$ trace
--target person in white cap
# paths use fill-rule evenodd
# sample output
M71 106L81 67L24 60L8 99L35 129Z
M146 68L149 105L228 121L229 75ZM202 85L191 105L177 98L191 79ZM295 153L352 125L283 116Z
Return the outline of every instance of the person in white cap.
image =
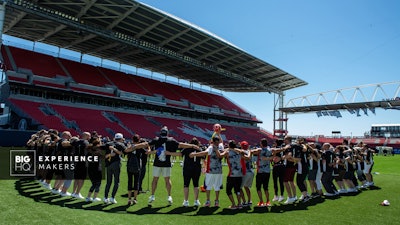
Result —
M131 148L131 145L126 146L124 142L123 134L117 132L114 137L114 141L106 144L106 149L108 149L108 153L106 153L105 158L105 163L107 168L106 177L107 182L105 187L104 200L103 198L104 203L113 203L113 204L117 203L115 196L118 190L120 178L120 174L121 162L120 157L127 148ZM111 196L111 198L108 198L109 191L113 180L114 178L114 184Z

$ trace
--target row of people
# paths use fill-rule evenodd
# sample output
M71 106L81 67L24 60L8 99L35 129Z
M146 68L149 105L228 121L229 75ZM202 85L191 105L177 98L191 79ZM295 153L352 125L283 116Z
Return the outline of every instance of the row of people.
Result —
M116 133L113 141L103 143L101 137L95 133L83 132L81 138L74 137L67 131L62 132L59 137L57 130L42 130L33 135L27 143L28 148L36 150L37 157L54 156L58 157L83 156L97 156L98 160L87 162L84 161L72 162L72 165L65 167L64 162L46 162L46 165L38 166L37 174L43 185L52 190L52 192L64 196L70 196L83 199L80 191L87 176L91 179L92 185L86 198L87 201L100 201L101 199L97 197L99 192L102 178L103 166L106 168L106 183L103 202L108 203L117 203L115 197L119 187L121 168L121 161L122 155L126 155L127 159L128 191L129 204L134 204L137 200L137 194L142 188L142 183L145 173L147 154L156 154L153 171L152 193L157 189L158 178L162 173L167 184L167 190L169 198L169 202L172 204L170 175L171 171L171 163L169 155L165 155L166 149L172 150L188 148L199 149L198 145L190 144L179 142L172 138L168 137L168 127L163 127L160 132L160 136L148 142L142 141L138 135L133 135L132 142L126 142L121 133ZM71 195L68 191L74 179L74 184ZM55 176L54 186L49 185ZM153 146L154 151L150 151L150 146ZM111 196L109 193L112 185Z
M255 172L256 182L256 189L259 200L257 206L271 206L268 187L271 171L274 184L274 196L272 200L289 204L298 200L296 196L296 185L301 193L300 200L306 203L310 198L324 195L331 196L347 192L357 192L357 186L367 187L373 185L371 171L373 164L373 152L365 145L349 146L345 139L342 145L334 147L327 143L323 144L321 148L312 143L305 143L304 139L298 139L293 144L290 136L285 137L283 144L277 141L270 147L266 139L260 140L260 147L251 149L246 140L238 143L232 140L224 146L220 130L212 137L209 146L205 149L201 148L199 141L195 138L189 143L178 142L173 138L168 136L168 128L163 126L158 137L148 142L141 140L138 135L133 136L132 143L125 141L122 134L116 133L113 142L102 143L102 138L95 133L83 132L82 138L72 137L68 131L64 131L59 138L54 130L42 131L32 137L28 142L29 147L38 150L38 155L86 155L97 156L100 160L86 164L81 162L76 163L74 170L58 170L46 169L38 171L39 177L49 189L54 174L55 178L53 193L80 198L84 198L80 193L84 180L88 174L92 183L86 201L102 201L98 197L102 176L102 163L106 163L106 184L103 201L107 203L117 203L115 198L119 185L121 158L124 153L127 157L128 193L128 204L137 204L137 195L141 188L145 170L145 160L148 154L155 154L153 166L153 177L149 205L154 201L159 177L163 175L170 205L173 201L171 194L171 156L183 156L184 201L182 206L189 206L189 185L192 181L194 188L194 206L200 206L199 195L199 181L202 169L202 159L205 163L205 177L206 201L203 206L211 206L211 189L215 190L215 198L214 205L219 207L219 193L223 184L222 159L226 159L229 169L226 182L226 193L231 203L229 208L234 209L246 206L252 205L251 189ZM66 192L75 179L72 194ZM113 181L114 183L110 199L109 192ZM284 190L287 194L287 198L284 202ZM306 178L310 183L307 189ZM326 191L323 195L322 186ZM337 186L333 183L335 179Z

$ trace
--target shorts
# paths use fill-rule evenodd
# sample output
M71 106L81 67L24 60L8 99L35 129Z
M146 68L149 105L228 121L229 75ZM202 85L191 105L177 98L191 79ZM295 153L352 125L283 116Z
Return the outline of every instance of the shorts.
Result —
M171 173L171 167L161 167L153 166L153 177L160 177L161 174L164 177L170 177Z
M212 174L206 173L205 181L206 189L207 190L212 190L213 187L215 191L219 191L221 187L223 178L223 175L221 174Z
M262 186L265 192L266 191L268 190L269 181L270 177L270 173L257 173L256 178L256 190L258 191L262 190L261 189Z
M294 180L294 176L296 172L296 168L294 167L286 167L285 171L284 180L282 181L287 182L293 182Z
M367 162L364 162L364 171L363 169L364 174L368 174L371 173L372 167L373 167L373 163L367 164Z
M355 171L349 171L345 172L343 179L350 180L351 180L355 177L354 172Z
M335 181L340 181L338 182L343 181L343 178L346 172L345 170L339 169L337 172L337 176L334 177Z
M194 188L195 187L199 187L199 180L201 172L200 168L199 170L195 170L183 171L184 185L184 187L189 187L190 182L192 179L193 183Z
M252 186L254 175L254 173L252 172L247 172L242 178L241 186L240 186L241 188L246 187L251 188Z
M314 170L309 170L308 176L308 180L316 180L317 172L319 170L316 169Z
M232 190L233 188L235 193L238 197L240 194L240 190L241 190L240 186L242 182L242 177L229 177L228 175L226 185L226 192L228 196L232 195Z
M87 175L87 168L85 163L76 163L75 166L74 175L74 179L82 179L80 180L86 179Z

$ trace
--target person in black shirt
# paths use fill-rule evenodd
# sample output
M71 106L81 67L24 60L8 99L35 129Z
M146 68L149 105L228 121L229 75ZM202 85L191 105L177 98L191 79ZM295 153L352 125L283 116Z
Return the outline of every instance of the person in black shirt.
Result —
M320 170L320 165L321 155L319 151L314 143L309 143L306 145L310 153L308 158L309 162L309 167L308 180L310 185L311 193L311 197L314 198L322 196L322 185L320 179L322 175L322 174Z
M302 194L299 200L303 202L307 202L310 198L310 197L307 192L306 179L309 172L309 161L308 163L309 152L304 138L298 138L296 144L294 145L296 149L297 155L296 154L297 160L297 168L296 183L298 187Z
M160 136L156 138L149 142L149 145L154 147L155 150L148 153L156 154L153 166L153 177L151 195L149 198L149 204L155 200L155 196L154 196L160 174L164 177L166 185L168 196L167 202L172 205L171 188L171 182L170 178L171 172L171 166L170 155L165 155L166 151L172 152L176 152L179 148L192 148L199 149L199 147L192 144L188 144L176 141L173 137L168 137L168 129L165 125L160 131Z
M85 198L81 195L80 191L82 187L87 176L87 171L86 162L84 161L80 161L75 163L74 176L74 181L73 190L71 196L75 198L81 199ZM74 156L86 156L87 154L87 148L89 145L89 141L92 135L88 132L83 132L82 134L82 138L79 140L72 143L71 143L75 150Z
M344 152L345 150L344 146L340 145L339 145L335 147L334 153L336 158L335 157L335 162L336 164L334 168L334 178L339 189L338 192L341 194L347 193L347 189L346 189L344 180L344 176L346 172L345 163L345 156Z
M126 148L124 152L127 156L128 159L127 164L128 187L128 205L136 204L137 202L137 198L139 187L139 180L141 168L138 150L144 150L142 149L148 147L148 143L147 142L137 143L140 138L139 134L132 137L134 141L137 140L130 148ZM132 190L134 194L133 199L133 201L131 198L132 194Z
M281 202L284 200L283 192L284 194L284 183L285 171L286 167L285 167L283 159L284 153L284 149L282 148L283 140L276 140L273 145L271 149L272 150L273 160L272 159L273 164L273 168L272 172L274 191L274 197L272 201L276 201ZM279 190L278 188L278 183L279 184Z
M195 157L191 158L189 157L190 153L198 151L196 149L192 148L188 148L184 149L180 152L171 152L167 151L166 153L167 155L178 156L184 156L183 167L184 190L184 197L183 206L188 208L189 204L188 198L189 192L189 185L191 180L192 180L194 188L194 206L200 206L200 201L198 200L199 188L199 182L201 171L201 157ZM194 145L199 146L200 144L197 138L193 138L190 143Z
M121 160L120 156L127 148L124 143L124 139L122 133L116 133L114 138L114 142L110 142L106 144L106 150L110 152L105 155L105 161L107 169L107 181L105 189L104 198L104 203L113 203L113 204L117 203L115 196L119 187L120 175ZM114 180L114 184L111 197L109 200L108 196L111 185L113 178ZM128 148L131 148L131 145L129 144Z
M355 181L355 174L354 176L355 170L354 161L353 151L346 146L342 146L346 149L344 152L344 159L345 167L346 171L343 179L347 186L348 187L347 192L350 193L357 193L358 191L355 186L353 182L354 179Z
M367 144L363 144L362 147L362 154L364 161L364 171L363 171L367 181L363 186L366 187L374 186L373 177L371 171L374 165L373 154L375 151L370 148L369 148Z
M59 194L63 197L71 196L71 193L67 192L67 191L71 184L74 177L74 173L72 169L70 168L69 164L65 164L69 166L68 167L62 162L55 162L59 164L57 164L57 169L55 170L56 180L52 193ZM71 133L68 131L64 131L61 135L61 139L59 139L56 145L56 151L55 155L58 156L73 156L74 154L74 150L70 143L70 140L72 143L74 139L78 139L75 137L73 140Z
M146 153L150 151L150 149L148 145L146 148L144 148L136 149L136 155L138 159L140 165L140 169L138 185L138 192L141 193L145 193L142 186L144 178L146 174L146 167L148 159L148 154ZM133 144L137 144L145 142L145 139L141 138L139 138L141 137L137 134L133 136L132 139Z
M321 155L322 161L322 165L321 169L323 173L322 178L321 176L321 181L326 191L324 195L329 197L337 195L337 190L334 184L333 183L333 175L332 177L333 172L333 168L335 165L334 159L335 157L333 150L333 147L328 143L324 143L322 147L322 157Z
M92 161L88 163L88 175L90 179L92 184L89 190L88 194L86 198L86 202L96 202L101 201L101 199L97 197L100 189L102 178L102 164L104 157L104 152L102 148L103 147L100 138L95 138L97 139L92 139L92 141L91 146L88 147L88 151L87 155L93 157L97 156L99 160L95 161ZM93 194L93 199L92 196L92 192Z
M286 166L285 170L284 185L287 192L288 196L287 200L283 203L288 204L294 203L297 199L296 194L296 190L294 182L294 175L295 177L297 163L299 163L301 159L300 158L300 154L302 147L298 145L294 144L292 144L292 137L287 135L284 139L285 147L281 148L284 150L284 154L285 154L283 158Z

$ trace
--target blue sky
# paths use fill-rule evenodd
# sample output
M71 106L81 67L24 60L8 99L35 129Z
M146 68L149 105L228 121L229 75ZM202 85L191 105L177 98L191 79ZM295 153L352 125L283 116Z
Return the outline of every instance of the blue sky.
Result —
M361 85L395 81L400 81L400 1L394 0L375 1L371 0L334 0L329 1L311 0L300 1L278 0L204 0L200 1L188 0L161 1L157 0L142 0L142 2L179 17L203 28L215 34L257 57L308 82L309 85L287 91L285 98L287 100L305 95ZM324 117L317 117L315 113L305 114L289 114L288 129L290 134L303 135L331 135L331 131L341 131L344 136L360 136L370 129L371 124L382 123L400 123L399 117L400 111L377 109L376 115L362 116L358 117L347 112L342 112L342 118ZM265 93L224 93L227 97L248 110L265 123L260 126L272 132L273 125L273 95Z

